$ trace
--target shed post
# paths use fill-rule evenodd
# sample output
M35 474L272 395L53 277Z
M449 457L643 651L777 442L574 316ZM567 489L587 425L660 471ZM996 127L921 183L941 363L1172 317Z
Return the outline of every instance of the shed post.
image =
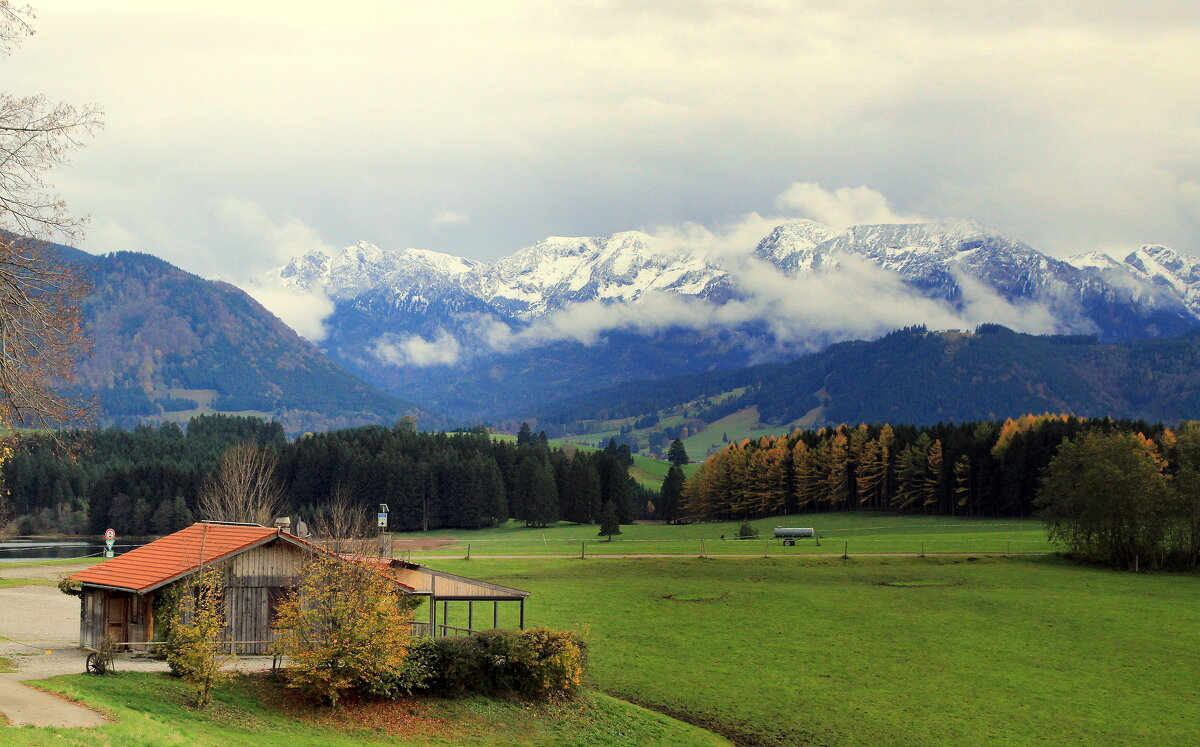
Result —
M473 601L468 601L468 623L467 628L473 631Z
M445 628L448 624L448 600L444 600L442 607L442 620L443 632L445 632Z
M429 629L428 634L432 637L436 636L436 600L433 596L429 596Z
M524 630L525 614L525 599L521 597L520 604L520 614L519 629Z
M498 622L498 601L493 601L493 629L497 629L499 627Z

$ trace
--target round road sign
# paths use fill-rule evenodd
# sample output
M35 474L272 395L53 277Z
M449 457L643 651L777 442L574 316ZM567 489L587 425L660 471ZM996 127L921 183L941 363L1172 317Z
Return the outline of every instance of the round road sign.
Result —
M106 541L110 541L115 539L116 535L115 530L111 528L106 530L104 537Z

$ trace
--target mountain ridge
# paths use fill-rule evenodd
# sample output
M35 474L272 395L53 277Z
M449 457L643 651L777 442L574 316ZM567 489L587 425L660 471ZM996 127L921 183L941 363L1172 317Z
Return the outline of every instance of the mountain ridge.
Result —
M990 321L1030 332L1093 335L1112 341L1181 334L1200 322L1200 272L1173 250L1134 251L1126 261L1060 260L971 221L865 225L839 230L804 218L777 224L750 249L734 252L625 230L606 237L549 237L489 264L417 249L388 250L363 242L331 254L305 255L263 277L292 291L322 290L334 303L320 347L335 361L383 390L445 405L451 416L466 420L507 417L530 386L548 398L676 372L651 351L656 344L674 345L679 360L709 370L780 360L844 339L874 338L907 323L970 328ZM645 362L633 360L616 341L645 353ZM569 385L561 380L565 369L575 373Z
M192 415L217 412L261 415L281 422L289 433L392 421L401 414L422 412L415 406L369 386L327 359L314 344L304 339L239 288L223 281L205 280L153 255L135 252L95 255L57 244L52 249L65 264L80 268L91 288L80 304L86 334L93 340L91 354L78 363L74 394L99 398L98 423L130 427L145 422L183 421Z

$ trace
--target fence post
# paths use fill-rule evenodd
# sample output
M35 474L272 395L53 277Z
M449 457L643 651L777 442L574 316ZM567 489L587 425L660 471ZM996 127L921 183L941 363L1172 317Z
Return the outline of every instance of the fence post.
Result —
M848 541L844 543L844 550L843 554L842 559L848 559Z
M471 545L469 542L467 546L467 551L466 560L470 560L471 558Z
M585 559L585 540L581 539L581 548L580 559Z

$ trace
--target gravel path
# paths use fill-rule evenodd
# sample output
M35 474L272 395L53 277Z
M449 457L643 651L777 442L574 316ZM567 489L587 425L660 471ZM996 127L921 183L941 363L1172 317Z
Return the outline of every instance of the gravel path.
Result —
M55 586L39 585L0 589L0 655L11 660L19 671L13 674L0 674L0 711L14 725L89 727L107 723L106 719L95 712L52 694L22 685L23 681L41 679L62 674L77 674L85 671L86 653L78 648L80 605L79 597L64 595ZM86 564L0 569L4 577L58 580L61 576L82 569ZM168 671L164 661L122 655L113 664L117 671ZM245 671L267 669L271 664L271 657L243 657L237 661L236 668Z

